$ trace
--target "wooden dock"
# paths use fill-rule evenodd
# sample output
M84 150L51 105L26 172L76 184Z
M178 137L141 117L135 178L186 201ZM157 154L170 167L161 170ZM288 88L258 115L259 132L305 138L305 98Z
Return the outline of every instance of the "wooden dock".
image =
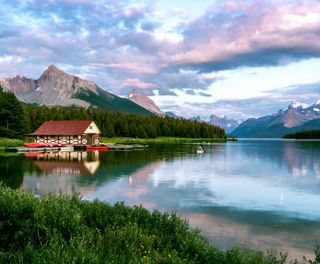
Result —
M31 148L22 146L20 147L10 147L6 148L7 153L8 152L17 152L21 153L36 152L42 152L63 151L84 151L86 147L85 145L75 145L75 146L55 147L45 147ZM107 146L109 150L129 150L140 149L144 149L148 147L148 145L136 144L104 144L101 146Z
M30 152L44 152L61 151L73 151L74 149L74 147L72 146L68 146L66 147L45 147L37 148L19 147L12 147L6 148L6 151L9 152L19 152L23 153Z
M106 146L111 150L127 150L140 149L144 149L148 147L148 145L134 144L103 144Z

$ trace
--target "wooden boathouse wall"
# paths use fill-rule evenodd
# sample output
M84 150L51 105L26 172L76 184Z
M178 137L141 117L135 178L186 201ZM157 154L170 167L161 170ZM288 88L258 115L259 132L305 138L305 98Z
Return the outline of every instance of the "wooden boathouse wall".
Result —
M27 135L34 137L34 142L39 143L52 143L72 145L96 145L100 144L100 137L101 133L99 129L93 121L89 120L64 120L62 121L47 121L40 126L35 132Z

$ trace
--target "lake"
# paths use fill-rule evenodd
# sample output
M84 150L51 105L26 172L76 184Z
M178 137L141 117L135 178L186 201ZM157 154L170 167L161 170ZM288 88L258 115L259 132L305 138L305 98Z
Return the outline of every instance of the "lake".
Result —
M111 203L122 201L129 205L140 204L151 210L174 211L187 218L191 226L199 228L212 244L224 249L235 245L264 250L271 248L288 252L291 259L296 257L300 259L304 255L312 257L314 248L320 241L320 142L302 142L278 140L247 140L243 139L237 142L203 144L204 154L196 154L197 144L159 145L151 145L145 150L124 151L52 153L37 156L7 153L0 153L0 165L1 173L0 180L10 187L26 191L31 190L39 197L50 193L61 194L79 193L85 199L91 200L97 199Z

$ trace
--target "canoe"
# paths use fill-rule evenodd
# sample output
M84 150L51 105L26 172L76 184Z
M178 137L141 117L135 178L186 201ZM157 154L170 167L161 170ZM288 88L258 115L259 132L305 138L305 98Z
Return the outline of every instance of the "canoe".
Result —
M44 143L39 143L31 142L29 143L24 143L24 146L30 148L36 148L45 147L48 145Z
M27 142L29 143L24 143L24 145L25 147L34 148L52 147L61 147L65 146L64 144L52 143L43 143Z
M46 154L43 152L31 152L27 153L24 153L24 156L27 157L34 157L43 156Z
M103 151L108 151L108 147L106 146L86 146L86 151L96 151L94 150Z

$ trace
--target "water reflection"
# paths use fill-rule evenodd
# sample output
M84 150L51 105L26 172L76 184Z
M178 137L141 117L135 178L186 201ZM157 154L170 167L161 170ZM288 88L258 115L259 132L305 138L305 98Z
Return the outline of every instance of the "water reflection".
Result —
M0 162L0 168L7 176L1 176L0 180L11 186L25 190L32 190L39 195L45 195L49 193L79 193L86 199L98 199L110 202L123 201L128 204L141 204L150 209L176 211L188 218L192 225L200 228L213 244L226 248L235 244L265 249L270 247L287 251L294 257L311 254L320 236L320 211L318 207L320 200L320 142L300 142L244 140L225 144L203 145L204 152L201 156L196 154L197 145L152 145L145 151L115 151L91 153L82 152L66 153L52 153L34 157L14 156L10 157L2 156Z
M24 175L23 181L20 187L21 190L32 190L37 195L42 196L50 194L48 193L59 194L70 194L77 193L83 195L88 195L96 190L96 184L78 185L78 176L91 176L96 172L100 164L99 153L98 151L95 152L61 152L39 153L26 153L23 155L33 163L41 172L36 176L28 173Z
M25 153L24 155L28 157L35 157L34 161L33 159L34 164L47 174L58 175L71 175L75 176L88 175L93 175L99 167L100 163L99 155L99 151L89 152L82 152L60 152L42 153L38 153L35 155L29 155L35 153Z

